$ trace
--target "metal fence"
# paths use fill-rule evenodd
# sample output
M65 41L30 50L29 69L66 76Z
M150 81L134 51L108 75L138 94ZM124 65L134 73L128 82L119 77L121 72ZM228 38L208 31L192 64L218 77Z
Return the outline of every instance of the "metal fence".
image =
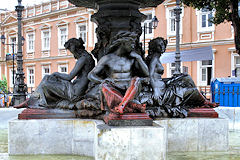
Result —
M211 100L212 99L211 94L212 94L210 86L200 86L196 87L199 89L200 93L203 93L201 94L209 100Z
M10 107L11 102L13 95L14 94L0 94L0 107ZM198 86L197 88L199 89L200 93L209 100L213 99L212 98L211 95L212 93L210 87L211 86ZM236 91L238 92L233 92L233 94L239 94L240 96L240 88ZM227 91L223 90L224 93L220 92L216 93L220 95L221 94L225 95L225 92ZM27 93L27 98L29 98L31 94L32 93ZM228 90L227 93L232 93L228 91L230 90Z

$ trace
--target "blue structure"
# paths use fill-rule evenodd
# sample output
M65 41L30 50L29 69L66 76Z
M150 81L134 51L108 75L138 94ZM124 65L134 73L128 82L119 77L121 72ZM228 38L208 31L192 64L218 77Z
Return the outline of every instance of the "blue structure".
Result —
M240 78L236 77L233 77L229 78L219 78L213 79L213 81L211 83L212 101L220 104L220 106L233 107L240 107Z

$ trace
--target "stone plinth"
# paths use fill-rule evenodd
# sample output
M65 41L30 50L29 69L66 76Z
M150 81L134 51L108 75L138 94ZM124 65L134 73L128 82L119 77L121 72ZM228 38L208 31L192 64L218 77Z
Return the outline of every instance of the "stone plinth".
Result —
M219 118L190 118L180 119L174 118L176 119L162 119L154 121L156 123L166 128L167 130L168 152L181 151L185 151L183 152L190 151L227 151L229 147L228 146L228 120Z
M215 111L218 112L220 118L223 118L228 119L229 123L229 130L232 131L236 130L236 131L240 130L240 107L219 107L215 108Z
M131 127L127 126L123 127L116 127L111 126L105 125L97 125L97 132L95 136L95 160L109 160L113 159L124 160L161 160L166 159L166 133L163 127L157 125L153 126L137 126Z
M153 126L133 126L117 127L105 125L103 121L99 120L67 119L54 119L32 120L14 120L9 122L9 138L8 142L9 146L9 154L12 155L37 154L64 154L90 156L98 160L106 159L141 160L149 159L153 160L165 159L167 148L169 152L194 151L224 151L228 150L228 120L219 118L194 118L176 119L165 119L155 120Z
M69 119L46 119L42 120L14 120L9 122L9 154L12 155L35 154L68 154L75 155L94 156L94 145L95 129L97 124L103 124L103 121L93 120Z

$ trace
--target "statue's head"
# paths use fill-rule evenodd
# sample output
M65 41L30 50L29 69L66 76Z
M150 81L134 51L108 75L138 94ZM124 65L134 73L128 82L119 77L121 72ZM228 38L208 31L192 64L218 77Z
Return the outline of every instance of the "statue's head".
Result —
M126 53L130 53L131 51L135 49L135 46L137 38L137 34L136 34L132 32L124 31L120 31L117 35L113 37L110 44L109 51L110 53L115 51L119 49L120 49Z
M166 47L168 43L168 41L161 37L156 37L158 38L152 39L149 43L149 52L151 52L164 53L166 49Z
M78 38L73 38L69 39L66 43L65 41L64 47L70 51L74 56L76 58L77 58L81 55L78 55L82 52L78 52L80 51L78 50L85 49L84 44L84 40L83 42L82 38L76 39Z

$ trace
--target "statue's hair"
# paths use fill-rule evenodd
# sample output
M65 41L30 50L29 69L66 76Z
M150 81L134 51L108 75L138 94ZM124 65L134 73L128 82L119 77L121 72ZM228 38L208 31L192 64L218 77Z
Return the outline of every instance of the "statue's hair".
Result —
M157 50L157 46L159 45L158 43L159 41L163 41L165 46L165 50L166 48L166 47L168 43L169 42L162 37L157 37L157 38L150 40L149 45L149 49L147 59L146 57L147 64L149 64L155 52L156 54ZM163 51L162 49L161 53L164 53L165 51L166 50Z
M166 47L168 43L167 39L166 41L163 37L157 37L157 38L150 40L149 45L149 52L156 52L158 43L158 41L163 41L165 45L165 47ZM166 51L165 50L163 51L162 52L162 53Z
M92 57L92 55L88 53L85 49L84 44L84 40L83 42L82 38L76 39L78 38L72 38L70 39L66 42L65 42L64 46L67 50L68 49L72 46L70 45L75 45L75 50L77 50L73 53L72 53L75 59L78 59L82 57L86 57L86 60L83 62L89 66L87 67L92 67L92 69L95 65L95 62Z
M76 47L81 49L85 49L84 45L83 47L84 41L83 42L82 38L76 39L78 38L72 38L70 39L66 42L65 42L64 46L67 50L70 46L70 44L75 44Z
M66 43L65 41L64 47L67 49L69 49L71 45L75 45L75 50L76 48L77 52L73 54L75 55L73 56L77 59L81 56L79 50L84 50L85 49L84 44L84 40L83 42L82 38L76 39L78 38L73 38L69 39ZM76 55L74 54L78 54L79 55Z
M124 42L131 42L135 44L136 44L137 36L137 34L133 32L125 31L119 31L121 32L117 32L119 33L113 37L110 44L109 51L108 51L109 53L113 52Z

